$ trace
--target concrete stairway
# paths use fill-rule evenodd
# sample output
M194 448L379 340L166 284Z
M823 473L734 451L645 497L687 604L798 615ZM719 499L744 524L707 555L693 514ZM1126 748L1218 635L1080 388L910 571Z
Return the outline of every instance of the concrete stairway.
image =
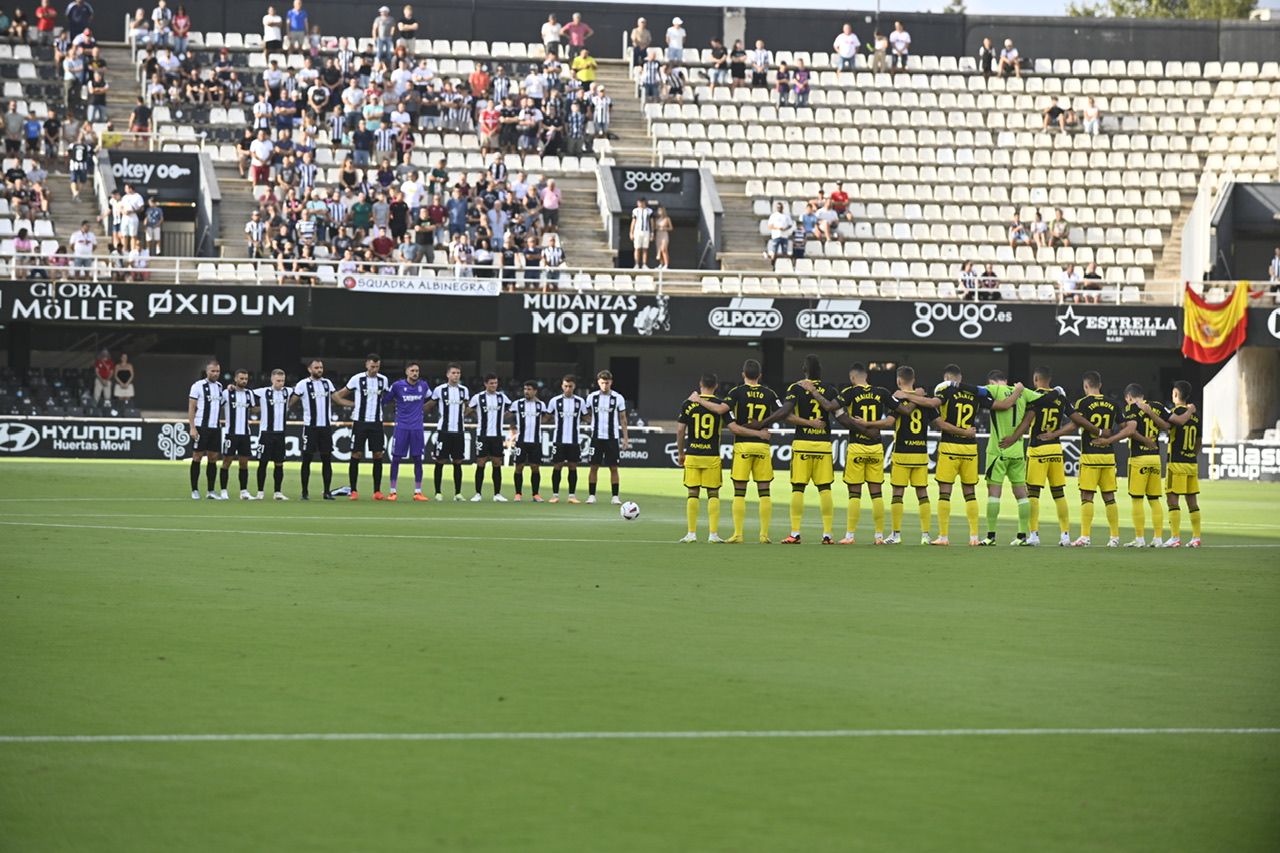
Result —
M643 106L631 79L629 65L623 60L599 60L598 81L604 85L608 94L613 100L610 132L619 138L611 141L611 156L617 164L650 166L655 164L654 140L649 136L643 114Z
M1183 194L1181 207L1164 242L1160 253L1157 257L1153 279L1158 280L1166 280L1179 281L1183 279L1181 263L1181 248L1182 232L1195 200L1195 194Z
M109 84L107 111L108 119L114 130L123 132L129 130L129 119L141 90L137 78L137 72L131 50L126 43L102 43L102 55L107 64L107 80Z
M727 271L755 271L768 272L773 268L763 254L766 242L759 232L759 217L753 213L753 199L746 194L746 180L719 176L715 180L724 211L722 227L723 245L720 255L721 267Z
M615 266L615 255L609 248L597 201L597 177L585 175L557 177L556 182L561 191L560 235L566 258L566 263L572 266L611 268Z

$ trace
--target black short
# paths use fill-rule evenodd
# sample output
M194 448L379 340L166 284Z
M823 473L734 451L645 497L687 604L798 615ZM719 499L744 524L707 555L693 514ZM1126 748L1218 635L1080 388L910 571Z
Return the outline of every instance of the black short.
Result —
M478 459L487 457L497 461L500 465L504 456L504 443L503 439L499 437L481 438L478 437L476 441L476 458Z
M354 453L359 452L382 453L386 451L386 437L383 427L380 423L375 424L357 423L353 425L353 434L351 450Z
M579 447L576 443L556 443L552 463L578 463L581 459L581 453Z
M302 452L304 455L311 454L327 455L332 453L333 448L332 433L331 427L324 426L322 427L304 427L303 434Z
M283 39L272 39L270 40L264 40L263 44L266 50L270 52L278 52L282 49L283 43Z
M285 462L286 448L285 434L281 432L260 433L259 439L258 454L260 460L276 463L281 463Z
M461 433L451 433L441 432L436 435L435 461L446 461L461 462L466 460L465 445L465 436Z
M593 438L592 443L591 464L611 466L617 465L619 461L619 439L603 439Z
M223 455L230 457L242 457L247 458L252 456L251 442L249 435L242 435L232 436L228 435L224 441Z
M542 446L540 442L533 442L531 443L520 443L517 445L516 462L517 465L540 465L542 462Z
M222 430L218 428L197 428L198 436L193 447L193 451L202 452L220 453L222 449Z

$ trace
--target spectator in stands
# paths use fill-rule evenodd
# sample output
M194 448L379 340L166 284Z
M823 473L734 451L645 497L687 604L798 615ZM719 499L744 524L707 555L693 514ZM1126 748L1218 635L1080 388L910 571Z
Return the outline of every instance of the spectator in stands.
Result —
M127 354L122 353L115 367L113 375L114 383L113 398L130 403L135 397L136 390L134 384L136 377L136 367L131 363Z
M26 279L31 276L36 245L29 235L29 230L24 227L18 230L13 243L14 260L13 265L14 279Z
M833 51L835 55L838 80L843 71L855 72L856 68L856 57L861 45L860 40L854 32L851 23L845 23L840 34L835 39L833 45Z
M965 261L960 272L958 287L962 300L975 301L979 298L979 280L972 261Z
M1093 97L1089 97L1082 114L1082 128L1085 133L1091 136L1097 136L1100 130L1101 112Z
M34 112L30 112L23 126L23 133L27 153L32 156L39 156L41 149L41 144L43 129L43 125Z
M291 9L286 13L285 52L289 54L296 50L300 53L305 53L307 45L307 38L310 28L308 12L303 8L303 0L293 0Z
M634 254L634 266L638 269L648 268L648 257L654 231L654 210L649 207L647 199L642 197L637 199L636 206L632 211L629 229L629 238L632 242Z
M73 200L79 200L81 189L87 181L95 153L93 146L86 142L82 131L76 142L68 146L68 167L70 178L70 188Z
M411 5L405 4L402 10L402 15L396 26L396 36L397 44L404 47L407 54L412 55L416 52L416 42L420 28L420 24L416 19Z
M67 27L69 31L74 32L82 31L92 26L94 18L94 9L87 0L72 0L65 10L65 16L67 20Z
M900 69L905 71L910 50L911 37L900 20L894 23L894 29L889 35L889 41L891 52L891 70L896 75Z
M752 73L751 84L752 88L768 88L768 72L773 63L773 53L766 48L764 40L758 39L755 43L755 49L751 51L749 59Z
M153 196L147 202L144 215L144 231L145 241L151 256L159 256L161 252L161 247L164 216L163 210L159 205L159 200Z
M873 35L873 49L871 66L871 70L875 73L882 73L886 70L887 56L890 44L888 37L878 30Z
M544 227L546 231L554 233L558 230L559 214L562 195L554 179L549 179L540 195L540 203Z
M664 96L664 100L682 104L685 85L683 70L680 66L674 66L667 64L662 67L661 86Z
M167 0L157 0L157 6L152 10L153 32L153 43L158 47L168 47L171 31L172 12L167 5Z
M785 256L789 254L790 244L790 238L795 226L792 216L786 209L785 203L780 201L775 204L775 210L769 217L767 225L770 237L769 244L765 254L769 261L774 262L780 256Z
M683 26L683 20L679 17L673 17L671 26L666 30L665 41L667 48L667 60L671 63L683 63L683 56L684 46L687 34Z
M374 18L371 29L371 35L374 41L376 60L389 66L392 64L395 52L395 45L394 41L398 22L391 16L391 9L384 5L379 8L378 15Z
M37 42L42 45L48 45L52 43L58 11L52 7L49 0L40 0L40 4L34 12L37 29Z
M1268 271L1268 281L1274 284L1280 282L1280 246L1274 249L1274 255L1269 264Z
M151 133L152 127L152 111L143 98L139 95L130 116L130 129L132 133L141 134L145 142L147 135Z
M796 67L792 70L794 103L795 107L808 107L811 88L811 72L802 56L796 59Z
M186 57L188 50L189 38L192 22L183 5L178 5L171 23L171 29L173 37L173 51L180 56Z
M669 248L670 239L673 228L673 222L664 206L659 205L654 219L654 247L658 269L669 269L670 265Z
M996 71L996 64L997 54L989 37L984 37L977 56L977 69L982 75L984 79L989 79Z
M1069 237L1070 225L1065 218L1061 208L1055 208L1055 219L1049 224L1049 245L1054 248L1061 247L1070 247L1070 242Z
M81 49L73 46L68 52L62 63L63 77L63 98L66 103L71 103L74 95L78 98L84 78L85 65Z
M582 47L578 51L571 64L571 70L576 80L585 88L590 89L596 79L598 63L596 59L592 57L586 47Z
M103 349L97 352L94 364L94 381L93 400L94 404L110 403L112 394L116 365L107 349Z
M821 207L817 207L812 201L809 206L815 208L815 217L816 221L815 232L818 238L824 242L838 239L836 231L840 216L840 212L836 209L833 198L826 198Z
M267 185L270 181L271 165L275 147L268 137L268 131L264 127L258 131L257 139L249 146L251 165L250 181L255 185Z
M1020 79L1022 60L1018 50L1015 46L1012 39L1006 38L999 59L999 75L1002 79L1012 73Z
M708 70L708 78L711 90L714 92L717 85L728 86L730 82L729 67L729 54L721 38L713 37L710 41L711 66Z
M657 100L661 89L662 65L660 59L661 53L656 49L652 49L642 66L640 80L644 95L646 100Z
M1088 266L1081 283L1082 296L1081 301L1094 304L1099 303L1103 284L1103 277L1098 271L1097 264L1091 262Z
M1081 295L1078 291L1082 280L1072 264L1068 263L1063 266L1059 285L1063 300L1077 303L1081 301Z
M582 14L575 12L572 16L571 22L563 26L561 32L561 38L567 38L572 52L576 53L580 49L585 47L586 41L594 35L594 30L582 20Z
M547 54L554 54L558 53L561 43L562 33L562 27L558 22L555 14L549 14L547 20L541 27L541 41Z
M791 103L793 88L792 74L786 62L779 63L775 76L775 82L774 86L778 101L779 107L786 106Z
M1009 242L1010 248L1015 248L1020 245L1026 245L1032 242L1031 234L1024 224L1015 216L1008 230Z
M849 208L850 195L843 188L843 181L837 181L835 187L830 196L830 202L838 217L846 220L852 222L853 218L852 212Z
M993 264L987 262L979 280L980 285L979 300L993 301L1001 299L999 278L994 270Z
M647 26L646 18L638 18L636 27L630 31L630 43L632 50L631 58L633 66L640 66L647 56L652 43L652 35Z
M4 115L5 141L5 149L7 154L11 156L20 154L21 148L23 126L25 119L18 111L18 100L9 100L7 111Z
M590 99L591 109L591 117L594 139L608 138L611 119L613 100L606 93L604 85L597 85L595 93Z
M547 236L545 245L542 251L542 260L545 273L543 292L559 290L559 280L561 272L566 263L565 254L560 245L558 236L554 233Z
M125 183L124 191L119 204L121 212L121 237L125 239L129 250L136 252L142 248L141 227L140 218L146 203L133 184Z
M145 48L154 46L154 41L152 37L152 24L142 8L138 8L133 19L130 20L126 29L127 37L133 41L136 47Z
M89 122L105 122L107 118L107 101L109 85L102 72L98 71L94 73L89 85L88 111L87 116Z
M1042 130L1046 132L1051 124L1057 125L1061 133L1066 133L1066 127L1076 125L1076 116L1072 109L1059 106L1057 96L1051 96L1050 105L1042 111L1043 121Z
M732 88L740 88L746 84L746 70L748 55L741 40L736 40L729 55L729 61L731 84Z
M9 36L11 40L22 44L28 43L28 34L30 24L25 14L21 8L16 8L8 29Z
M263 38L263 54L267 55L280 51L283 44L283 30L284 22L282 18L276 11L275 6L269 6L266 13L262 18Z
M11 38L10 33L10 29L12 21L8 14L0 9L0 34L7 38ZM55 53L55 62L59 62L61 58L57 56L56 50Z
M1049 246L1048 225L1044 221L1041 213L1037 210L1030 228L1032 241L1033 245L1037 248L1044 248Z

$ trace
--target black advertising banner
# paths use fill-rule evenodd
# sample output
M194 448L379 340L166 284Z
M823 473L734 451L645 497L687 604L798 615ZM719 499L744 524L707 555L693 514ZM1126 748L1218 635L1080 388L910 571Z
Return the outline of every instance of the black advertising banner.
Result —
M143 195L156 197L162 201L194 203L198 200L200 177L200 160L197 154L180 152L123 150L107 149L111 171L116 188L123 190L123 184L132 184Z
M613 166L612 173L625 219L639 198L647 199L651 208L661 205L672 211L698 211L700 199L700 175L697 169L666 168L646 166Z
M309 292L307 288L288 287L217 285L160 285L29 280L21 282L0 282L0 322L33 322L37 323L187 326L191 327L224 326L258 327L287 325L300 326L309 325Z
M501 301L512 297L458 296L386 292L369 293L339 288L312 288L310 325L319 328L413 331L437 331L495 335L503 332L499 321Z
M1273 308L1258 308L1250 309L1249 314L1246 346L1280 347L1280 307Z

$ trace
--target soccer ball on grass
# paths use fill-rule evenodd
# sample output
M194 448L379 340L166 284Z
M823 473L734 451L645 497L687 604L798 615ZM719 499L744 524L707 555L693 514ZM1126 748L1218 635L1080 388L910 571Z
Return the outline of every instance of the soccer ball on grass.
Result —
M630 521L635 520L639 517L640 509L637 503L633 501L628 501L623 503L620 509L621 517L625 520Z

